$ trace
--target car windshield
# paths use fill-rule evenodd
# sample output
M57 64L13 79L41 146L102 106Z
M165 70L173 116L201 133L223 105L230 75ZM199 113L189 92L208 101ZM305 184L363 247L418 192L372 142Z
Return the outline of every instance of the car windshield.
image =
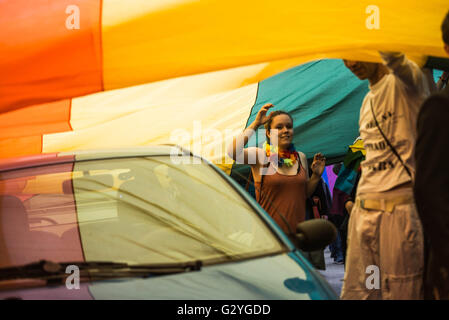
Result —
M87 161L49 165L4 172L0 174L0 267L18 266L44 259L57 262L80 261L108 261L135 264L174 263L201 260L206 264L243 259L282 252L286 249L260 216L232 186L207 163L193 163L192 157L186 164L173 164L169 156L153 156Z

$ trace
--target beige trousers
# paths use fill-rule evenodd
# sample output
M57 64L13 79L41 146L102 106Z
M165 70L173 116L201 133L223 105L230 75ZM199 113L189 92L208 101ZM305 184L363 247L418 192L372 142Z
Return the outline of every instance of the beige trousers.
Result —
M348 228L348 245L344 281L341 298L348 299L423 299L423 270L424 266L423 233L421 224L415 204L411 202L394 206L391 212L380 210L365 209L361 207L360 203L356 202L351 213ZM406 188L386 192L357 195L358 200L374 199L378 200L385 199L385 201L406 196L413 196L412 188Z

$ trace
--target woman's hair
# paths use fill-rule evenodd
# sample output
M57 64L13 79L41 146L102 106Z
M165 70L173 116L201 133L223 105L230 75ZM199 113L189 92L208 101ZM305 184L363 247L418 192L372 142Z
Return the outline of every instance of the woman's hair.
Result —
M265 129L269 132L271 129L271 125L273 120L276 116L284 114L288 116L291 120L293 125L293 119L291 115L287 112L281 110L277 110L270 113L268 121L264 124ZM270 140L268 136L269 135L266 135L267 143L270 144Z
M264 124L266 130L269 131L271 130L271 125L273 120L276 116L284 114L288 116L289 116L293 124L293 119L291 115L287 112L280 110L276 111L274 111L270 113L268 121Z

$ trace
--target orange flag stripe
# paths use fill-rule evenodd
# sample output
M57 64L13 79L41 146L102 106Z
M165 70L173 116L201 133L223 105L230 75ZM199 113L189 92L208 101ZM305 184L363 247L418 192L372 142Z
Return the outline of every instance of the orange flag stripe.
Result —
M37 136L31 136L18 138L6 139L0 139L0 158L4 158L17 157L27 155L40 154L42 151L42 134Z
M69 97L78 96L103 90L102 71L101 30L101 0L80 0L16 0L0 2L0 38L2 42L0 53L0 68L2 75L0 79L0 112L6 112L21 107L59 100ZM73 5L79 7L79 29L74 25L71 17Z
M10 139L29 136L33 136L52 133L68 131L72 130L70 123L71 99L67 99L60 101L27 107L6 113L0 114L0 139Z

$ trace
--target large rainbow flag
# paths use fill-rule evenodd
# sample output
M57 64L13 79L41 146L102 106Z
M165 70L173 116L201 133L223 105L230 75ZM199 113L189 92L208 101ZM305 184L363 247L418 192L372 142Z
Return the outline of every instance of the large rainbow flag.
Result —
M262 102L269 101L296 114L302 141L309 141L300 147L309 155L317 151L323 151L332 157L343 156L350 135L342 137L331 121L336 114L350 126L356 126L354 112L361 105L357 103L366 85L345 72L340 62L331 59L327 71L321 62L310 62L325 58L346 58L380 62L377 50L401 51L423 66L428 56L445 57L441 39L440 24L448 8L447 0L412 0L407 2L378 0L374 6L371 1L350 0L343 2L325 0L318 2L290 0L280 1L267 1L126 0L1 0L0 8L0 158L29 154L109 147L134 146L177 142L194 150L201 145L201 153L227 171L233 165L224 161L225 139L243 129L252 118ZM335 101L322 104L318 94L320 88L323 96L336 95ZM347 97L345 106L336 107L343 96ZM279 95L265 84L275 83ZM315 80L303 81L314 72Z

